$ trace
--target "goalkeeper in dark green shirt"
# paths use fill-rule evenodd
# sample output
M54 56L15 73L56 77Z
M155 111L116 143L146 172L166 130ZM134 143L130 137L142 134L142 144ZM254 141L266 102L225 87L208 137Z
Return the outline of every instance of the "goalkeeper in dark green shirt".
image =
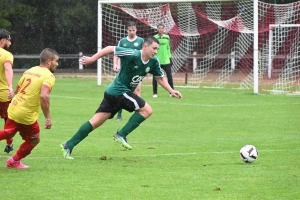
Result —
M174 89L173 82L171 67L172 66L171 57L170 39L169 35L164 33L164 24L161 23L157 25L157 31L158 33L153 37L157 38L160 44L160 46L156 55L160 63L162 69L166 72L167 76L168 82L172 89ZM153 87L153 96L154 98L158 97L157 88L157 83L156 78L154 75L153 77L152 83ZM173 97L171 93L169 97Z

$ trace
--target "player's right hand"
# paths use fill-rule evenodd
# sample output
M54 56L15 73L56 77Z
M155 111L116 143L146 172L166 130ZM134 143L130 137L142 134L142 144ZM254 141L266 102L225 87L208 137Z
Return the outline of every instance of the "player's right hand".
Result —
M173 95L171 96L178 98L179 99L183 99L183 98L182 94L178 91L174 90L171 94Z
M93 63L93 62L92 58L87 56L83 56L83 57L79 59L79 63L83 65L89 65L89 64Z

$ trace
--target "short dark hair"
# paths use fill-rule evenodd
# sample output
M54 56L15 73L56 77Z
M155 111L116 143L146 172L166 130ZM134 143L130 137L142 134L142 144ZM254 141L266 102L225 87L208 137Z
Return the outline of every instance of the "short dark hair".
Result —
M54 50L50 48L45 48L40 54L40 63L45 63L48 59L53 60L55 57L55 55L58 56L60 55Z
M3 39L8 39L10 35L10 32L5 29L0 29L0 40Z
M132 21L128 21L126 26L127 28L128 30L128 28L133 26L136 27L136 22Z
M144 40L144 45L145 43L149 45L150 45L154 42L158 44L160 44L157 38L156 38L152 36L147 36Z
M166 26L162 23L158 23L160 24L157 24L157 27L161 26L165 27Z

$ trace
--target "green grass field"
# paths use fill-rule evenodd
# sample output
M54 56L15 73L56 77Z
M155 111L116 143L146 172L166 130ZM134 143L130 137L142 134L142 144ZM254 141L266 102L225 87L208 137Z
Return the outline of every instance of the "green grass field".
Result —
M169 98L168 93L160 87L157 99L152 98L152 86L142 86L142 96L152 107L154 111L152 116L126 138L134 150L124 150L111 136L126 123L131 114L123 110L123 121L109 120L101 127L95 130L75 148L72 154L75 160L65 160L59 147L61 143L69 139L83 123L90 119L101 102L105 86L96 86L96 79L68 78L57 78L56 84L51 94L51 109L53 125L51 130L41 129L41 142L23 162L31 167L27 169L8 169L5 164L9 155L3 152L5 141L0 142L0 179L2 199L29 199L33 200L48 199L98 199L159 200L176 199L180 200L197 199L239 199L271 200L278 199L300 199L300 96L293 96L264 94L255 96L252 91L233 90L178 88L185 97L181 100ZM259 151L259 158L253 163L243 163L239 156L239 150L246 144L255 145ZM22 141L19 135L16 135L14 153ZM40 126L43 127L44 120L42 112L39 119Z

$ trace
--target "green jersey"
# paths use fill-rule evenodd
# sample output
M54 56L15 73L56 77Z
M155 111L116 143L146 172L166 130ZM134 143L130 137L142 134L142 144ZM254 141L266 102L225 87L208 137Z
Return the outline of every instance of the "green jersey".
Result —
M119 41L118 46L121 47L140 50L142 49L142 47L144 40L143 38L136 36L137 37L133 40L131 40L127 37L123 38Z
M135 50L127 48L115 47L114 55L117 56L121 59L121 68L119 73L112 83L106 88L106 93L116 96L131 91L133 92L137 86L148 73L152 74L156 77L163 77L164 75L159 62L156 56L146 62L143 61L142 58L141 50Z
M160 44L160 46L156 55L158 58L161 65L171 64L170 63L171 54L170 43L170 39L169 35L165 34L162 35L164 36L160 36L157 34L153 36L158 39Z

